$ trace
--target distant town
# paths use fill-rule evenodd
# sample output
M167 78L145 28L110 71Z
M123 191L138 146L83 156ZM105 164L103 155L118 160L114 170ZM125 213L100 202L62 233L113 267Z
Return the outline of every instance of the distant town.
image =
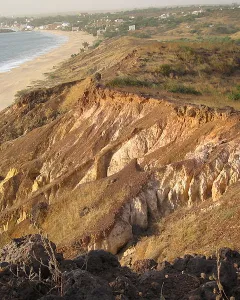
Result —
M141 37L149 37L167 32L180 27L184 31L188 30L192 34L200 34L207 31L203 28L209 28L208 32L218 34L225 33L227 34L237 32L238 30L240 6L234 2L232 5L212 6L193 6L177 7L155 8L109 13L82 13L74 15L60 16L51 16L38 18L30 17L0 17L0 32L32 31L35 30L51 30L74 31L85 31L99 37L112 37L122 35L133 35ZM222 14L230 14L236 18L236 22L232 22L227 26L220 23L218 18L214 21L207 24L202 24L202 28L196 21L205 17L214 16L214 14L218 16Z

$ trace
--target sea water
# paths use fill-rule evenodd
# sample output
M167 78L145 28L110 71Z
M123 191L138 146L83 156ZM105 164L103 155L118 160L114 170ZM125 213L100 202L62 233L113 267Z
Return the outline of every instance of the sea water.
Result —
M17 67L22 64L48 52L66 42L68 38L65 36L57 35L46 32L30 31L32 32L18 32L4 33L0 33L0 73L8 72L12 69Z

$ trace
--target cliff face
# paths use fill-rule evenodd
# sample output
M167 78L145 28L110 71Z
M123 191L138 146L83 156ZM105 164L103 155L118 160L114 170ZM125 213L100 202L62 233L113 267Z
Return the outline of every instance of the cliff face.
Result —
M147 230L153 221L160 220L181 207L193 207L207 200L218 201L239 178L240 167L239 154L239 113L229 109L218 110L202 106L184 105L159 99L145 98L134 94L109 90L89 82L82 83L76 82L51 91L45 105L44 97L34 94L28 99L2 112L1 120L11 133L18 126L16 120L20 119L25 129L14 138L5 135L0 146L0 243L4 244L11 238L43 229L55 243L69 254L82 248L95 249L103 248L115 254L130 241L138 230ZM65 101L74 93L74 104L67 112L60 111L58 115L44 117L44 124L27 126L34 112L40 115L47 106L63 107ZM36 105L30 106L32 96Z

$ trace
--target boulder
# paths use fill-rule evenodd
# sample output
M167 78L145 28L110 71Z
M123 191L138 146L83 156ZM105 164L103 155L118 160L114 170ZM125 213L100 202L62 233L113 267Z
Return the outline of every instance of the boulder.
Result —
M78 269L79 270L74 270L70 272L63 275L63 292L65 300L100 300L98 299L105 300L114 300L113 294L108 282L98 277L93 275L87 271L82 270Z
M201 276L201 273L205 273L207 275L217 274L217 265L216 261L212 260L208 260L204 258L200 257L193 257L192 259L191 257L187 263L185 270L187 273L192 274L199 277Z
M132 266L132 270L138 273L142 274L148 271L156 269L158 265L153 259L146 259L144 260L139 260L134 262Z
M214 292L214 290L218 290L218 287L216 281L210 281L212 282L208 282L202 285L198 288L190 292L185 298L185 299L192 300L216 300L216 295Z
M84 262L85 266L86 266L86 270L92 273L96 273L111 269L120 267L120 264L116 256L110 253L103 250L95 250L91 251L86 255L79 257L74 261L79 262Z
M230 249L230 248L224 247L226 248L221 248L219 251L219 255L221 260L226 260L230 262L239 264L240 266L240 255L237 251L233 250Z
M225 292L229 295L230 291L237 285L237 272L236 268L234 268L233 264L228 261L222 261L220 265L220 273L219 278L220 276L220 281L223 287Z
M111 287L115 296L121 299L123 299L123 297L126 297L126 299L132 300L140 298L139 297L139 292L137 288L132 282L130 279L124 276L118 276L114 281L110 283L110 287Z
M38 234L34 235L31 235L20 238L14 239L1 250L0 251L0 263L4 263L17 264L28 268L33 268L33 271L38 274L40 269L41 269L42 276L46 277L49 276L49 268L51 261L52 254L56 259L58 261L62 260L62 257L56 251L56 247L54 243L50 242L42 236Z

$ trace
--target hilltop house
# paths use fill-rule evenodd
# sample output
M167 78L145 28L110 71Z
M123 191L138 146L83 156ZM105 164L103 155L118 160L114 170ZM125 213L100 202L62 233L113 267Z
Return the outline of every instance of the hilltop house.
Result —
M97 31L97 35L98 37L103 35L106 31L106 29L100 29L98 30Z
M198 15L204 12L203 11L202 9L198 11L193 11L192 14L194 15Z
M51 30L56 30L60 28L61 28L62 22L53 22L55 23L46 25L46 29Z
M163 14L158 18L162 19L166 19L170 17L169 13L165 14Z
M63 28L70 27L70 23L66 22L63 22L61 25Z
M116 19L115 22L118 23L124 23L124 20L122 19Z
M136 29L136 25L133 25L129 26L129 31L135 31Z

